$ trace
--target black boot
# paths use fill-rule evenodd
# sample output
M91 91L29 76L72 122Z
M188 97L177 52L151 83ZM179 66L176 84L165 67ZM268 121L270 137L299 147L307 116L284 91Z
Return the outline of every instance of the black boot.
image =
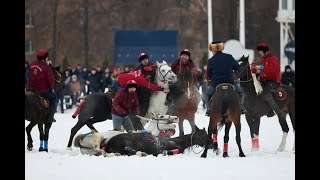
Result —
M206 116L210 117L211 111L210 112L210 107L211 97L213 96L209 96L209 98L208 98L206 106L207 108L205 116Z
M274 98L273 97L269 92L268 94L267 94L263 96L266 101L269 105L275 112L279 117L280 118L281 118L285 119L287 114L288 113L283 112L276 103Z
M242 93L240 96L240 102L241 114L245 114L247 112L243 104L244 102L244 96Z
M55 121L54 116L56 109L57 108L53 105L50 105L49 109L48 118L48 122L56 122L56 119Z

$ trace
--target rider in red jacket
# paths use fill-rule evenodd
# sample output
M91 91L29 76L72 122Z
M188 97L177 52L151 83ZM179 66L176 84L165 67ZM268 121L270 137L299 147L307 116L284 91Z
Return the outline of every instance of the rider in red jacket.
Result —
M54 74L53 74L51 66L49 66L47 62L48 60L48 52L45 50L39 50L37 54L37 60L34 60L30 65L30 69L28 85L28 89L38 91L42 97L47 98L50 102L50 107L48 117L48 121L55 122L54 116L55 110L56 112L57 100L57 96L55 92L54 91L55 83Z
M258 52L261 57L261 62L259 63L253 60L251 72L255 74L260 81L263 88L261 95L264 99L270 106L280 118L286 118L286 113L281 110L275 101L274 97L272 93L273 89L276 89L280 84L280 78L281 76L279 59L275 56L270 53L269 48L267 43L263 42L264 43L260 43L257 47Z
M143 74L142 73L140 69L132 72L127 73L123 73L119 75L118 74L117 80L121 87L125 87L127 82L130 80L134 80L136 81L138 85L148 88L154 91L160 91L169 92L169 89L167 88L160 87L159 85L152 83L146 79L145 75ZM144 69L146 72L149 68L151 72L151 68L147 66Z

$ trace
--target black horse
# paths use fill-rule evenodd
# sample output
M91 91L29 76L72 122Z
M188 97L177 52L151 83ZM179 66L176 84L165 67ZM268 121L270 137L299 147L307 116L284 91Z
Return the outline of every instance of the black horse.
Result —
M28 140L27 147L28 150L31 151L33 147L33 142L31 134L32 128L36 125L38 125L39 133L41 142L46 141L48 141L49 135L49 131L51 127L52 123L48 121L49 105L49 101L45 99L40 96L39 92L35 92L30 90L26 90L28 91L25 91L25 120L30 121L29 125L26 127L27 139ZM53 72L56 83L60 83L61 75L60 70L61 66L56 66L58 67L52 67ZM44 151L48 152L48 149L45 149L40 145L39 151Z
M213 151L218 154L218 149L217 136L218 128L220 129L224 124L225 126L224 144L223 151L223 157L228 157L228 149L229 133L232 123L235 125L236 133L236 140L239 150L239 157L245 157L241 145L241 136L240 138L241 127L240 116L241 116L239 100L239 96L235 90L234 86L228 83L223 83L216 86L216 91L212 97L209 104L210 112L210 119L208 129L208 140L203 153L201 157L207 158L207 151L209 147L212 142L211 136L213 133Z
M184 134L183 122L186 118L190 124L192 131L190 132L195 132L195 113L197 112L199 103L200 103L201 99L200 93L195 84L195 78L193 73L191 69L189 68L184 68L178 76L178 81L170 85L170 91L167 96L167 102L169 106L168 114L175 115L179 117L179 136L183 136Z
M85 125L86 125L93 131L99 132L94 128L93 124L104 121L108 119L112 119L111 110L112 104L112 100L114 93L110 87L107 93L100 93L98 92L92 93L86 96L80 103L72 117L75 118L79 114L78 118L78 122L76 124L71 130L71 132L68 143L67 148L71 148L72 144L72 141L76 133Z
M138 151L141 151L142 153L151 154L155 156L165 153L164 155L171 155L181 153L183 153L185 149L194 145L198 145L203 147L207 141L208 135L204 128L201 130L196 126L196 130L194 133L174 138L165 138L154 136L150 133L143 134L141 133L130 133L132 134L125 133L117 135L113 137L106 143L101 142L101 148L105 148L107 153L119 153L122 155L136 155Z
M269 115L269 113L272 109L262 97L256 92L255 83L260 83L256 79L251 73L249 59L248 61L249 56L243 56L238 60L240 67L234 74L235 78L240 78L240 84L243 91L245 95L244 105L247 110L245 114L246 120L250 128L250 132L252 140L252 150L254 151L259 150L259 142L258 135L259 137L260 118L265 115ZM280 108L285 112L289 114L294 131L295 129L295 88L291 86L281 85L278 89L274 91L274 95L277 103ZM286 144L286 140L289 129L286 119L282 118L278 116L279 122L283 132L283 136L281 142L279 146L278 151L284 151Z

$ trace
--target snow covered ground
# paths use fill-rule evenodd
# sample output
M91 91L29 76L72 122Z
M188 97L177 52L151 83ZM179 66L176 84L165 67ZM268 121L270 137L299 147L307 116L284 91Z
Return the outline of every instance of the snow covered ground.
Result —
M295 154L291 151L293 146L294 138L292 127L288 116L287 120L290 130L288 136L286 150L283 152L276 152L282 136L282 132L277 117L268 118L265 116L261 118L260 133L260 151L256 152L251 152L251 140L249 132L249 128L244 116L241 117L242 129L241 133L242 147L244 152L247 157L243 158L238 157L238 150L235 139L235 130L233 124L230 131L229 150L229 158L223 158L221 153L218 157L209 149L207 159L200 158L202 152L200 147L187 149L184 154L172 156L161 156L155 157L151 155L144 157L132 156L112 157L107 158L102 156L96 157L81 154L78 148L73 147L72 151L65 151L70 134L71 128L76 124L77 120L71 117L74 109L65 111L63 115L58 112L55 116L57 122L53 124L50 132L49 143L49 152L38 152L39 144L39 133L36 125L32 130L34 150L28 151L25 147L25 180L60 180L64 179L87 180L125 179L172 180L205 179L235 180L291 180L295 179ZM207 129L209 118L205 116L205 112L200 103L198 111L196 115L196 123L199 128L205 127ZM109 130L113 128L111 119L103 122L95 124L96 129L101 132ZM219 132L218 137L219 146L222 150L224 129ZM185 133L188 135L191 131L188 121L184 121ZM78 133L85 133L90 131L88 127L84 126ZM180 133L177 127L175 137ZM27 144L27 137L25 134L25 144ZM25 120L25 127L29 122Z

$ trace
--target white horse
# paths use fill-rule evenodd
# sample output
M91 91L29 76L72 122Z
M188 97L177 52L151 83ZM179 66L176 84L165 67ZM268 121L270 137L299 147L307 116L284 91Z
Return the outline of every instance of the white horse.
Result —
M111 138L119 134L126 133L121 131L110 130L105 132L99 133L94 132L96 131L91 131L88 135L80 134L76 137L74 141L74 145L75 147L79 147L82 154L93 155L103 155L107 157L117 156L121 154L110 153L106 153L102 148L101 150L100 146L103 140L105 145ZM176 125L172 123L179 123L179 118L176 116L164 115L156 114L152 114L153 118L151 119L143 117L139 117L144 119L145 120L150 122L146 129L148 132L155 136L158 136L160 132L164 130L175 129ZM146 155L145 154L137 153L137 155L142 156ZM140 133L142 132L136 131L132 133Z
M162 91L152 91L150 97L149 106L145 117L150 118L154 117L153 116L152 114L162 114L162 115L166 114L168 110L168 106L165 105L165 104L167 93L166 93ZM177 76L176 74L172 72L171 68L167 63L167 62L163 60L162 64L157 61L156 62L157 67L156 72L155 83L159 85L164 88L169 88L169 83L175 83L177 80ZM148 123L142 119L141 118L141 122L144 127L146 123Z

